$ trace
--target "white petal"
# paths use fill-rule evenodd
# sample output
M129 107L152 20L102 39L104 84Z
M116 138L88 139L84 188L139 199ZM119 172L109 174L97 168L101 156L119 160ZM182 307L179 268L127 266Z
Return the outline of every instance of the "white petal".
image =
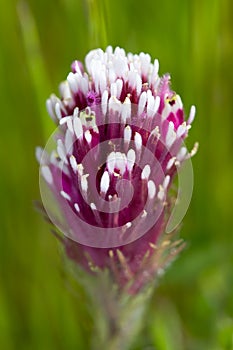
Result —
M186 122L185 122L180 125L179 126L176 133L177 133L177 138L178 138L182 137L185 133L187 129L186 124Z
M57 152L60 158L63 162L67 163L67 158L66 160L67 155L66 154L66 150L63 143L61 139L58 139L57 142Z
M192 104L190 111L189 117L187 123L188 125L192 124L193 121L195 117L196 111L196 107L193 105Z
M159 188L158 194L157 195L158 199L162 201L163 200L165 196L165 192L163 186L160 185Z
M65 81L61 83L59 87L60 93L64 100L65 99L70 99L72 98L72 94L69 86L68 81Z
M91 205L90 206L92 210L96 210L97 209L95 204L93 202L89 204Z
M159 62L158 59L155 59L154 62L153 69L151 77L151 82L153 85L158 77L159 66Z
M112 83L110 87L110 92L112 97L113 96L117 97L117 84L116 83Z
M75 74L71 72L70 72L67 77L67 80L69 84L70 88L72 92L76 92L78 89L78 84L76 79L75 78Z
M73 112L73 118L74 118L78 117L79 113L79 108L77 107L76 106Z
M65 141L65 146L66 152L67 154L71 154L73 151L73 133L68 129L66 130Z
M132 149L130 149L127 154L127 167L129 171L131 171L135 163L136 155L134 150Z
M177 157L173 157L171 158L170 158L167 164L166 169L169 170L171 169L175 162L176 158Z
M124 141L127 143L129 143L131 139L132 135L132 130L130 126L128 124L124 129Z
M142 88L142 80L140 76L138 75L140 74L137 74L136 79L136 89L137 95L138 97L141 92Z
M131 113L131 103L129 98L127 97L126 96L124 103L123 102L121 112L122 116L122 120L124 124L126 122L129 117L130 119Z
M42 165L41 170L42 175L47 182L51 185L53 182L53 178L50 168L47 166L43 166Z
M60 105L58 102L55 104L55 112L58 120L60 120L62 117Z
M100 185L100 192L106 193L108 191L110 182L110 177L108 171L105 171L102 176L101 178Z
M83 77L80 77L80 90L84 93L82 94L86 95L89 89L89 79L87 74L85 72Z
M91 136L90 130L86 130L84 135L85 135L86 142L87 141L90 145L92 138L92 134Z
M87 178L89 176L87 173L86 175L82 175L81 178L81 187L83 192L87 192L88 187L88 183Z
M63 191L60 191L60 193L64 199L69 200L67 201L71 201L71 197L69 196L70 195Z
M117 87L117 93L116 97L119 99L121 95L123 84L123 83L122 79L117 79L116 83Z
M115 168L116 158L115 152L111 152L108 156L107 161L107 166L110 173L113 173Z
M40 147L36 147L36 157L39 163L41 162L42 155L43 153L43 149Z
M181 148L178 153L177 155L177 159L178 161L182 161L185 157L187 152L187 148L185 147L181 147Z
M144 110L146 103L147 99L147 95L145 91L140 95L138 106L138 114L141 115Z
M149 165L147 164L143 169L141 175L141 179L148 179L150 175L151 169Z
M70 158L70 163L72 168L75 173L78 171L78 165L75 157L73 156L75 155L71 155Z
M135 134L134 139L136 148L138 151L141 150L142 144L142 139L141 135L137 132L135 132Z
M65 117L64 117L59 120L59 124L62 125L66 124L68 121L69 119L70 121L72 117L71 116L67 116Z
M49 114L54 121L57 122L57 118L54 112L54 110L53 105L51 99L47 99L46 103L46 107Z
M108 92L109 91L105 90L102 95L101 104L102 112L105 116L107 111L108 96Z
M150 199L153 199L156 193L156 188L155 183L151 180L149 180L148 183L148 194Z
M79 203L74 203L74 207L78 213L80 212L80 208L78 204Z
M73 120L73 125L75 134L78 139L83 137L83 129L81 119L79 117L75 117Z
M163 188L166 190L169 184L170 180L170 176L168 175L167 174L163 182Z
M84 168L81 162L79 165L78 163L78 167L77 171L78 169L78 173L82 178L83 174Z
M176 104L175 102L174 107L176 110L181 109L183 108L183 104L180 96L178 95L176 95L176 102L175 100Z
M111 96L109 100L109 106L110 110L113 110L111 111L120 113L121 111L122 105L120 101L114 96Z
M154 103L153 110L153 111L154 114L152 115L156 114L159 108L160 104L160 96L156 96Z
M120 152L116 152L115 155L116 163L115 167L119 170L122 175L125 171L127 160L125 154Z
M155 101L153 95L152 97L152 93L151 90L148 90L147 93L147 115L150 117L154 116L153 115L153 111L154 103Z
M173 122L170 121L169 124L167 133L166 138L166 144L168 148L170 148L174 142L176 138L176 134L174 130L174 126Z

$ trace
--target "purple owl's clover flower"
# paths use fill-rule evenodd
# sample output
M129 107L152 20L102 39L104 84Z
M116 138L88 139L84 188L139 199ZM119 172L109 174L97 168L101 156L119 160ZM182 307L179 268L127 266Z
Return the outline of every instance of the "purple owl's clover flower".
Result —
M44 151L37 149L37 157L41 165L41 193L44 206L51 220L66 235L63 240L67 256L90 272L107 268L119 286L130 286L128 290L132 293L138 292L159 270L159 259L167 245L173 250L177 244L168 240L165 231L174 197L170 195L171 186L181 164L192 156L196 152L197 144L189 154L182 141L186 138L195 114L195 106L191 107L189 118L185 121L181 97L170 89L170 75L158 76L158 59L151 63L151 57L147 54L134 55L130 53L126 55L124 50L118 47L113 51L112 47L108 47L105 52L100 49L93 50L88 53L85 60L86 73L81 62L75 60L72 64L72 71L68 75L67 80L60 85L61 100L53 94L47 101L47 110L58 126L56 132L48 143Z

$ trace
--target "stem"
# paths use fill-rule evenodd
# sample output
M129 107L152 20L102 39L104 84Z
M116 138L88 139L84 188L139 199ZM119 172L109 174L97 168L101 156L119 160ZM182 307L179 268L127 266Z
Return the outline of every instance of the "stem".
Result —
M127 295L124 291L118 292L110 288L106 289L102 283L101 290L95 291L93 303L97 306L97 310L95 320L96 332L93 341L93 350L101 349L105 350L128 350L134 341L141 328L143 318L148 301L151 294L151 289L140 293L136 295Z

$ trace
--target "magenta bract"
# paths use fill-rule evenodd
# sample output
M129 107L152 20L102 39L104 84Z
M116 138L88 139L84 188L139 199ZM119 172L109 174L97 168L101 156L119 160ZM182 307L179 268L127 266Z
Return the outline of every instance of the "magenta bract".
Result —
M167 221L166 210L170 202L169 191L175 174L182 163L195 153L195 149L189 154L182 141L186 138L195 114L195 109L192 105L188 121L185 120L181 98L170 87L170 78L169 74L159 77L158 73L159 65L157 59L151 64L151 57L147 54L134 55L130 53L126 55L124 50L118 47L113 51L112 47L108 47L105 52L99 49L88 52L85 60L86 68L78 61L72 62L72 71L68 75L67 80L60 85L61 99L53 95L47 101L47 110L58 126L54 137L55 146L51 153L37 149L37 157L41 164L41 173L49 190L52 194L60 213L55 215L46 203L44 189L42 198L49 216L64 234L66 251L69 257L91 271L97 268L109 268L122 286L134 280L132 290L136 291L142 287L157 268L156 263L152 258L155 253L155 247Z

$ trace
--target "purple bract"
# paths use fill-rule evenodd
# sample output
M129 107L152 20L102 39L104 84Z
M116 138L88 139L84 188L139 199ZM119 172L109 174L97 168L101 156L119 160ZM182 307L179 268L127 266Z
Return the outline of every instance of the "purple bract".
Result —
M44 204L50 218L65 234L64 242L67 255L76 262L92 272L96 269L108 268L120 286L124 286L131 283L130 292L138 291L158 269L155 250L159 239L163 233L167 218L166 214L170 201L169 191L174 177L181 164L195 153L196 147L189 154L182 141L186 138L195 114L195 106L191 107L189 118L185 122L183 106L180 96L170 89L170 78L169 74L159 77L158 73L159 65L157 59L152 64L150 55L143 53L136 55L130 53L126 55L124 50L118 47L113 51L111 46L104 51L98 49L88 52L85 61L87 73L80 61L72 62L72 71L68 75L67 80L60 85L61 99L53 95L47 101L48 112L58 126L54 139L57 147L51 152L37 148L37 157L41 165L41 173L59 211L59 215L52 213L51 204L47 205L44 189L42 196Z

